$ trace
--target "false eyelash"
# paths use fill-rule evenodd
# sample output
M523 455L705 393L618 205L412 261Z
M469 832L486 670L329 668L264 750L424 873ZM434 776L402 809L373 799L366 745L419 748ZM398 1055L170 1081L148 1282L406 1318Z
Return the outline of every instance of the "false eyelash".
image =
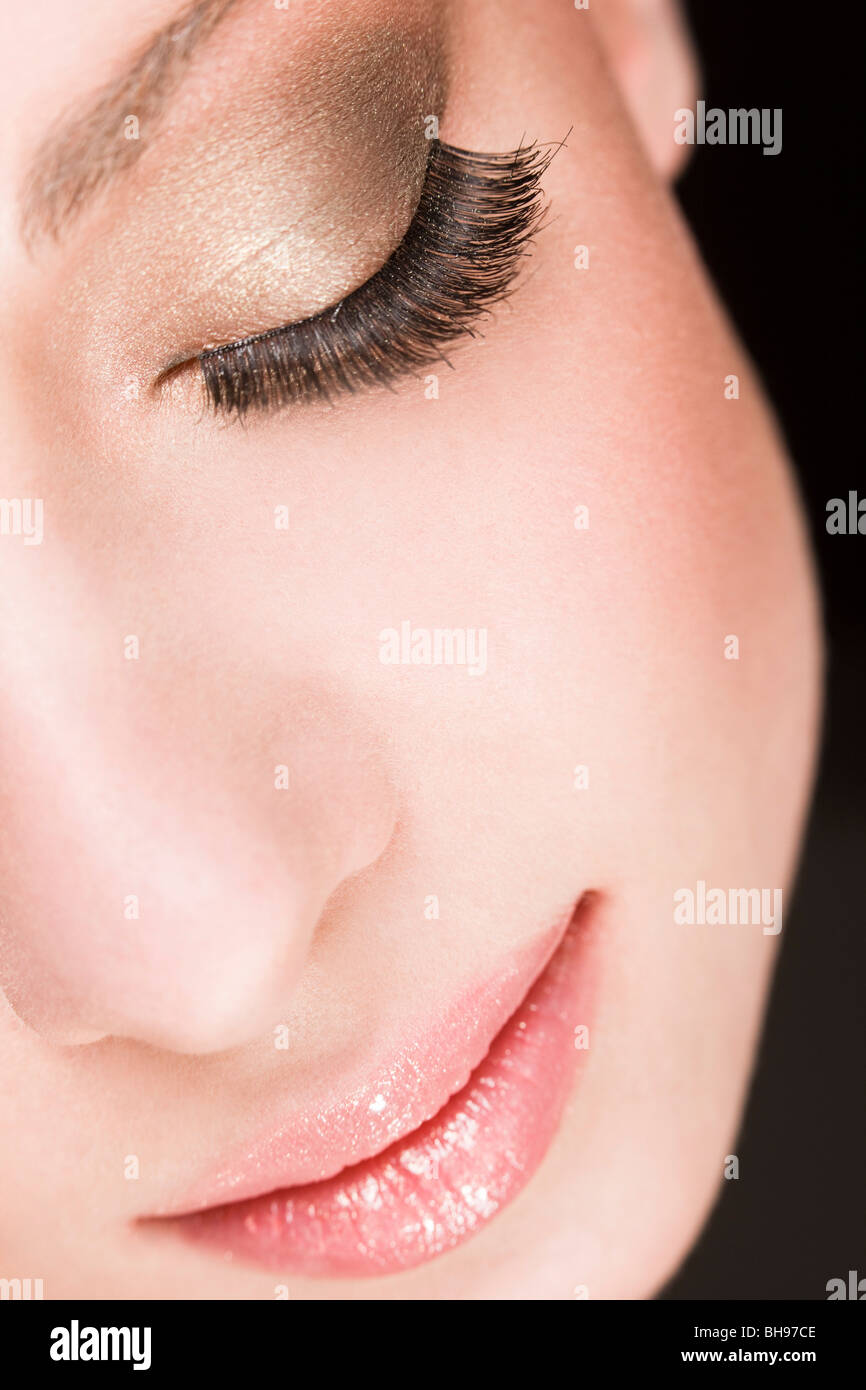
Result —
M252 408L280 407L312 395L329 401L337 394L376 385L390 386L397 378L445 358L443 348L461 337L475 336L474 322L505 298L545 212L540 182L558 146L529 145L503 155L476 154L433 140L419 205L405 236L386 263L367 282L333 306L299 322L205 351L198 357L209 402L217 410L243 415Z

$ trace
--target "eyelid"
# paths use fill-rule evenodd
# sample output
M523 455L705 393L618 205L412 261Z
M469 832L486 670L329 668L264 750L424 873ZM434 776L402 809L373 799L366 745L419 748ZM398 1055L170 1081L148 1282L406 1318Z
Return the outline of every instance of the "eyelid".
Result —
M339 394L375 386L392 386L396 379L445 358L447 345L475 332L476 321L507 296L530 242L541 226L545 210L540 180L560 145L528 145L506 154L478 154L433 140L419 204L405 237L387 261L366 283L334 305L309 318L204 351L197 357L209 402L215 410L240 415L252 409L278 408L314 395L329 401Z

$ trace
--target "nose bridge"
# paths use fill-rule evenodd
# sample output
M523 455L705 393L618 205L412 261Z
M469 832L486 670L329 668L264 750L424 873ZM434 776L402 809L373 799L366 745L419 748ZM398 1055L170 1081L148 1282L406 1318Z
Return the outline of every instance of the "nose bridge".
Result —
M242 1044L281 1019L326 901L344 879L376 860L391 839L395 803L372 714L321 677L304 680L222 679L212 668L181 671L161 689L148 689L141 679L124 691L113 677L95 687L92 670L71 668L37 641L25 650L18 632L17 660L8 640L1 655L6 669L0 795L9 809L0 866L0 917L5 984L14 1009L47 1037L72 1044L113 1033L179 1051L215 1051Z

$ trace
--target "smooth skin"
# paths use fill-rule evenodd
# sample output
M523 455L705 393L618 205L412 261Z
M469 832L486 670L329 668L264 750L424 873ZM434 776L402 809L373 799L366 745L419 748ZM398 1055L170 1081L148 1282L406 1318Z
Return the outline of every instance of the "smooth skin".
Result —
M3 497L44 499L43 544L0 535L0 1276L44 1278L47 1297L273 1298L274 1277L136 1226L209 1172L288 1097L300 1103L324 1083L337 1095L350 1063L372 1044L433 1025L444 1008L540 934L585 891L599 894L599 984L589 1057L547 1158L522 1194L477 1237L444 1257L387 1280L286 1279L292 1297L327 1299L649 1298L693 1245L736 1139L778 941L758 925L678 925L673 894L696 884L789 890L810 787L819 719L820 643L815 587L789 464L754 369L731 330L668 187L684 151L673 143L673 111L695 99L695 66L671 6L594 0L586 12L552 0L357 0L276 7L241 0L206 42L133 170L79 215L62 241L21 241L19 187L29 160L61 113L109 78L177 8L171 1L39 0L15 16L3 52L4 128L0 405ZM429 381L231 424L201 412L193 368L168 391L154 385L167 360L218 335L313 311L375 270L407 199L385 163L346 198L335 198L371 146L363 76L351 90L354 107L306 124L291 98L315 51L347 53L361 34L438 27L447 84L439 134L461 148L503 152L527 139L566 140L544 179L551 212L512 300ZM488 671L382 665L378 633L407 619L417 626L487 628ZM283 236L304 276L271 268L261 250ZM327 259L304 255L316 217L332 241ZM293 218L281 200L283 175L294 180ZM277 1025L289 1024L291 1048L274 1049Z

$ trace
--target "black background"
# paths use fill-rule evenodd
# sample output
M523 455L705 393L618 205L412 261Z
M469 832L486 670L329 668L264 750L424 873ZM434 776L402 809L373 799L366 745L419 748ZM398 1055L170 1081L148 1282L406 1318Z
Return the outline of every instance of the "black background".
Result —
M680 185L681 200L710 270L777 408L798 473L821 576L829 657L824 743L816 798L744 1127L737 1142L740 1180L727 1182L702 1239L662 1297L668 1299L826 1299L826 1282L854 1268L866 1278L866 1105L866 1032L863 997L866 974L866 810L864 806L866 727L863 590L866 537L826 533L826 502L853 489L866 496L861 429L864 361L862 325L863 39L859 5L792 5L772 0L693 0L687 7L702 66L701 96L709 106L783 108L783 149L775 158L752 146L698 147Z

